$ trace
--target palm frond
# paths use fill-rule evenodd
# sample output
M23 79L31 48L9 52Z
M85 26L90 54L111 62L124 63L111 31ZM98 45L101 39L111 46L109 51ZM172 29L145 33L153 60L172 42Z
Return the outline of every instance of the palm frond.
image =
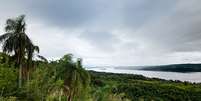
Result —
M34 46L34 50L38 53L40 52L40 50L38 46Z
M13 37L9 37L6 41L5 39L5 42L4 42L2 47L3 51L3 52L7 53L11 53L14 49L14 41Z
M44 57L40 55L37 55L39 59L40 58L42 61L47 62L49 61Z
M0 42L2 42L9 38L12 34L13 33L6 33L0 36Z
M16 26L16 23L15 19L9 19L6 21L6 25L5 30L6 32L10 32L14 31Z

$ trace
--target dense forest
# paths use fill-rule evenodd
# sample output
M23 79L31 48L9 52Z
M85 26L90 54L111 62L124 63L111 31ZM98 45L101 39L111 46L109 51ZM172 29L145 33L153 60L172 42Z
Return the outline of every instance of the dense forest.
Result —
M107 73L91 71L90 72L92 80L91 82L94 87L95 84L98 89L110 89L110 93L114 95L119 95L123 101L172 101L200 101L201 97L201 84L195 83L184 82L178 81L166 80L154 78L149 78L139 75L127 74ZM123 99L127 99L128 100L123 100ZM111 100L107 100L105 101L109 101Z
M39 54L40 50L39 46L35 45L30 39L26 33L26 24L24 18L26 17L23 15L16 18L6 20L5 33L0 36L0 42L2 45L2 51L0 54L0 101L199 101L201 98L201 84L197 84L193 83L176 81L169 81L160 79L152 78L147 78L143 76L139 75L123 74L103 73L85 70L82 64L82 59L74 57L72 54L67 54L57 60L49 61L44 57Z

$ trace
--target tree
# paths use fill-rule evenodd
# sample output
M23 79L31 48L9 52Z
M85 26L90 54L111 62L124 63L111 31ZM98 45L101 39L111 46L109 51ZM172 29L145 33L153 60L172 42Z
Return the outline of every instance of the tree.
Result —
M82 68L81 59L78 59L77 62L73 62L72 59L72 54L68 54L66 55L62 58L59 61L60 66L57 69L58 73L57 73L59 77L57 78L64 79L64 93L66 94L68 101L72 101L73 99L77 98L82 94L80 93L84 91L82 90L86 90L88 85L89 85L90 79L88 72Z
M39 47L32 44L29 44L25 47L27 47L27 53L26 51L27 55L27 65L25 71L25 75L27 76L24 76L28 78L25 78L29 80L29 76L31 67L34 67L33 59L34 55L34 51L35 52L39 53Z
M35 47L30 39L25 32L26 28L25 17L25 15L22 15L18 17L13 19L8 19L6 22L5 31L6 33L0 36L0 43L3 43L2 48L4 53L10 54L14 58L15 64L19 69L19 80L18 84L20 88L22 84L22 72L23 66L25 62L26 54L30 61L33 51L34 50L36 50L36 48L33 49L32 45L33 46Z

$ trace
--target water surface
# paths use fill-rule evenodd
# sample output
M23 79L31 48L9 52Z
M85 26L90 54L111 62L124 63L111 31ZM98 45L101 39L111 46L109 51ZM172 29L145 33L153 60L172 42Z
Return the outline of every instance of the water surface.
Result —
M105 68L99 67L101 68L88 68L88 70L92 70L100 72L105 72L116 73L120 73L135 74L143 75L144 76L153 78L157 78L169 80L176 80L185 81L192 82L201 83L201 72L196 72L186 73L172 72L156 71L152 71L136 70L120 69L116 69L109 67L111 68Z

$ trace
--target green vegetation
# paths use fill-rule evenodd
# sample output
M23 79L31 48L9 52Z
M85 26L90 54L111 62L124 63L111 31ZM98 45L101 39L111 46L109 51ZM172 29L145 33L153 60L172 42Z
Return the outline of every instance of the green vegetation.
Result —
M186 82L175 81L171 81L159 79L155 79L147 78L143 76L140 75L124 74L104 73L91 71L90 73L92 76L92 83L93 85L97 85L97 87L105 86L109 86L112 88L110 88L113 94L123 94L123 97L121 98L126 98L131 100L132 101L200 101L201 97L201 84L194 84Z
M6 21L5 31L6 33L0 36L0 42L2 43L2 47L3 53L0 54L1 63L0 66L0 80L1 100L13 100L13 99L25 101L53 100L57 98L61 101L63 99L70 101L74 100L78 100L79 98L83 97L84 93L87 95L88 86L90 82L90 77L87 71L82 68L81 59L77 59L77 62L73 61L71 54L67 54L62 58L56 61L49 62L42 56L38 55L39 60L34 60L34 54L39 52L39 46L34 45L26 33L26 28L25 17L26 16L22 15L16 18L10 19ZM18 84L15 82L18 81Z
M22 79L29 79L27 78L29 74L29 69L31 68L33 55L35 51L39 52L39 47L34 45L26 34L25 32L26 26L26 24L24 18L26 16L22 15L14 19L9 19L6 21L6 25L5 28L6 33L0 36L0 42L3 43L2 48L4 53L10 54L8 55L15 53L11 57L15 64L15 66L19 68L19 87L21 87L22 83Z
M149 66L141 68L141 70L147 70L156 71L160 71L175 72L180 72L184 73L193 72L201 72L201 64L170 64L172 65L168 65L154 66Z
M147 78L143 76L138 75L124 74L102 73L91 71L87 71L83 68L82 63L82 59L73 57L73 54L66 54L61 58L57 60L52 61L48 61L44 56L38 55L39 51L39 47L32 43L32 42L25 32L26 26L24 18L26 16L19 16L19 17L12 19L7 20L5 29L6 33L0 36L0 41L2 45L3 52L0 53L0 101L199 101L201 98L201 84L194 84L186 82L173 81L169 81L158 79L153 79Z

